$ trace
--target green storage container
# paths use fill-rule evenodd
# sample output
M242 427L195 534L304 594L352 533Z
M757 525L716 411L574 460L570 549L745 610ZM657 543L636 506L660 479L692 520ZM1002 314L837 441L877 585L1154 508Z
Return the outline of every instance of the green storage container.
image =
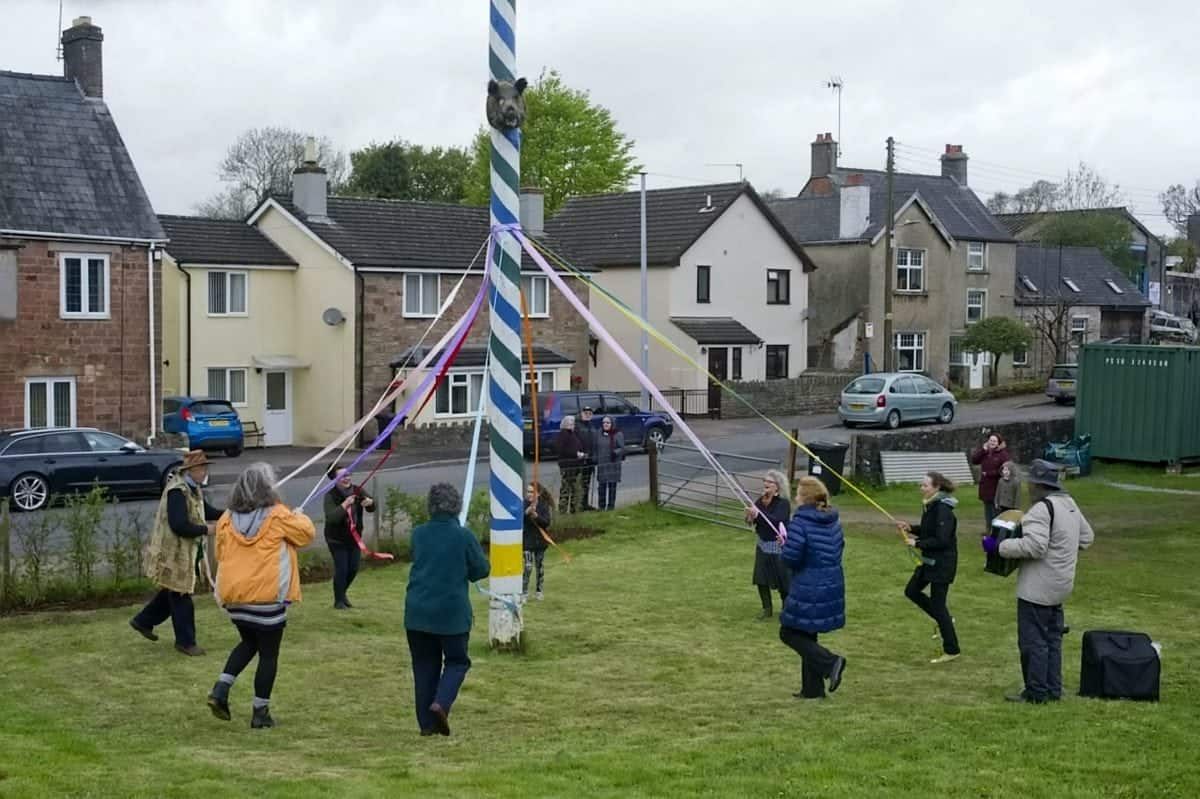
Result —
M1185 459L1200 458L1200 348L1179 346L1150 346L1093 344L1084 347L1079 360L1075 429L1077 435L1091 434L1091 454L1095 457L1131 461L1175 463Z

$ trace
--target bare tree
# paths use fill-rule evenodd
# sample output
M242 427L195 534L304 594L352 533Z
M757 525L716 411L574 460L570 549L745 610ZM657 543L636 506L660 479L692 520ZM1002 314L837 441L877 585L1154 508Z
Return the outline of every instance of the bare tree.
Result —
M1111 207L1123 204L1124 196L1118 184L1111 184L1093 168L1081 161L1076 170L1069 170L1063 180L1058 183L1047 180L1038 180L1012 194L997 191L986 203L991 213L1033 213L1051 211Z
M228 149L218 168L219 177L228 187L195 207L197 212L205 216L220 218L244 218L265 194L290 192L291 174L302 162L305 142L310 135L297 130L267 126L246 130ZM327 137L314 137L317 141L318 161L328 174L331 193L336 193L349 177L346 155L336 148Z
M1190 190L1181 184L1174 184L1159 196L1163 209L1163 213L1182 236L1187 237L1187 220L1189 215L1200 213L1200 179Z
M1060 295L1045 303L1033 307L1032 315L1026 321L1035 334L1035 338L1042 349L1048 344L1053 354L1053 364L1062 363L1066 361L1071 348L1071 341L1068 323L1071 307Z

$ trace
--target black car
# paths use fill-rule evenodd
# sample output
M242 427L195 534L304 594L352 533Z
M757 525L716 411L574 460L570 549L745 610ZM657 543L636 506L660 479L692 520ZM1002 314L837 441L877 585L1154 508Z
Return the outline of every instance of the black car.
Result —
M170 473L182 463L182 454L177 450L147 450L124 437L90 428L53 428L0 431L0 496L8 497L15 508L24 511L34 511L45 507L54 495L90 490L97 483L115 494L145 494L161 491Z

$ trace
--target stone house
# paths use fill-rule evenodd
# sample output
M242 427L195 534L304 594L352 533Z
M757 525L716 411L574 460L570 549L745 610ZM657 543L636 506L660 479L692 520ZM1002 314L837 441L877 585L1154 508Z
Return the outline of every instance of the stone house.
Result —
M103 96L102 30L81 16L62 35L64 73L62 77L0 71L0 428L94 426L148 443L158 426L160 330L159 247L167 240Z

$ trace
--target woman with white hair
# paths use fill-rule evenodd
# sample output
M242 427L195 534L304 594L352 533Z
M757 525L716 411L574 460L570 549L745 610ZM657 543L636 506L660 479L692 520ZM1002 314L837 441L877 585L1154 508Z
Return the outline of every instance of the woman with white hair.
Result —
M583 505L582 486L582 473L588 462L589 454L585 443L576 430L576 418L572 415L565 415L560 422L560 430L555 442L555 454L557 455L561 478L558 510L561 515L577 513Z
M768 470L764 476L762 495L746 511L746 523L754 525L757 537L752 583L757 586L762 606L758 620L767 620L773 616L771 590L780 591L781 607L785 606L791 574L781 559L781 528L786 528L792 512L788 500L790 488L786 476L777 470Z
M278 657L289 605L301 599L298 550L315 539L315 527L308 515L287 508L274 488L276 477L271 465L255 462L240 475L231 491L228 508L217 523L216 538L217 577L216 590L218 602L227 611L240 636L207 700L214 715L221 720L230 721L229 693L237 677L257 654L251 727L255 729L274 727L268 708L278 665Z

